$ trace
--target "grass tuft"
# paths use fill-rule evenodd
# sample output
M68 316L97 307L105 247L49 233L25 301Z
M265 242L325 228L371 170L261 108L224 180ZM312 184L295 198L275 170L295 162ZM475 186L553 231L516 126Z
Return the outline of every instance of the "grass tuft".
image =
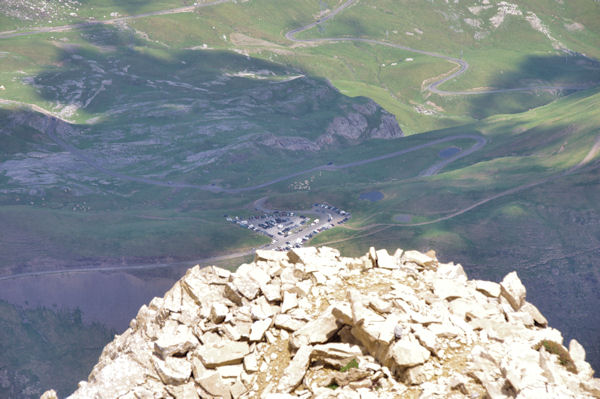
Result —
M566 368L569 371L573 373L577 373L576 367L568 351L565 347L558 343L553 341L548 340L544 340L537 344L535 348L537 351L543 346L547 352L557 355L559 359L560 364Z

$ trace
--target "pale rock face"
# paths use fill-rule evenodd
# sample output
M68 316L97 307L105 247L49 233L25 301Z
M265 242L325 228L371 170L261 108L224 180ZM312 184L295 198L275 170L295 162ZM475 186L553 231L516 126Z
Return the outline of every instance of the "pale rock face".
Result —
M194 349L199 343L198 340L192 332L191 328L185 325L179 325L175 323L168 324L169 328L165 328L159 332L157 341L154 342L155 351L160 354L162 359L175 354L185 354L189 351Z
M387 269L396 269L400 268L395 257L388 254L387 250L384 249L376 251L377 263L378 267L384 268Z
M284 292L283 297L283 301L282 305L281 310L282 313L286 313L290 310L298 306L297 295L297 294L289 292Z
M468 291L464 285L454 280L443 278L438 278L433 281L433 290L435 295L442 299L450 300L461 297L468 297L470 293Z
M509 349L500 363L500 369L511 385L518 393L529 388L545 388L546 379L543 375L543 371L539 365L539 354L528 345L514 343Z
M259 370L257 357L255 353L251 353L244 357L243 363L246 371L246 372L253 373L258 371Z
M277 389L282 392L288 393L298 386L302 380L309 365L310 360L310 356L313 350L311 346L307 345L304 345L299 348L291 362L285 370L283 375L280 380Z
M262 250L256 250L255 255L255 261L272 261L276 263L280 263L280 262L288 260L288 254L285 252L276 251Z
M532 304L528 302L526 302L521 308L520 310L530 315L534 322L538 324L543 327L545 327L549 324L547 320L537 308Z
M467 280L467 276L461 264L456 265L452 263L450 264L439 264L439 265L436 271L437 276L441 278L452 279L454 280L465 281Z
M244 368L245 367L241 364L237 364L233 365L229 365L218 367L217 370L220 376L224 378L237 378L243 372Z
M187 399L200 399L200 396L198 394L198 390L194 382L189 382L183 385L173 386L169 386L167 390L169 394L176 398ZM132 399L143 398L151 398L156 394L151 390L143 390L145 391L133 393Z
M232 281L233 285L238 292L248 300L253 300L258 294L260 290L260 285L253 280L246 278L241 277L237 277Z
M574 362L585 361L586 354L585 350L581 344L577 341L577 340L573 339L569 342L569 353Z
M600 395L600 379L596 378L592 378L594 379L590 379L582 381L581 384L582 388L594 397L599 399Z
M519 278L516 272L511 272L505 276L501 283L500 282L502 296L508 300L508 301L515 310L519 310L525 302L526 294L526 290Z
M224 340L221 344L205 345L200 348L197 353L205 367L212 368L225 365L241 363L243 358L249 353L249 345L244 342L228 342Z
M242 296L235 286L231 283L227 283L224 288L224 296L235 304L239 306L243 304Z
M281 301L282 298L281 293L281 286L278 284L264 284L266 285L261 285L261 290L267 301L272 302L277 302Z
M556 354L548 353L539 343L544 340L564 343L560 331L550 328L546 319L536 307L525 301L526 291L515 272L509 273L500 284L486 281L469 281L462 265L439 263L434 252L394 251L370 249L369 253L359 258L342 258L337 250L326 248L302 248L287 252L257 251L254 262L243 265L234 273L215 267L194 267L161 298L156 298L141 309L126 331L107 346L86 382L81 382L71 399L208 398L354 398L358 399L411 397L434 398L583 398L600 397L600 380L593 378L593 370L585 360L585 350L574 340L568 346L577 372L567 371ZM48 390L41 399L56 399L56 394Z
M403 252L403 258L404 262L410 263L414 263L420 266L427 268L435 268L438 264L437 260L427 255L413 250Z
M252 325L249 340L253 342L261 341L264 335L267 330L271 325L273 321L270 317L265 319L256 321Z
M223 381L218 372L212 372L196 380L200 387L209 394L215 397L221 397L224 399L231 399L231 394L230 389Z
M228 309L227 306L221 303L213 303L211 307L211 311L210 316L213 323L218 324L222 323L225 319L228 313Z
M239 341L241 338L241 334L239 330L234 326L228 324L224 324L226 325L223 325L222 330L221 330L226 337L232 341Z
M353 316L352 309L350 305L345 303L337 303L332 309L332 313L335 318L341 323L348 325L353 325Z
M58 399L57 395L55 390L51 390L44 392L40 399Z
M294 346L299 347L303 345L307 345L327 342L341 327L336 318L332 313L332 307L330 307L318 317L314 320L306 324L300 329L293 334L291 342Z
M294 318L289 315L283 314L279 314L275 316L274 322L275 326L282 329L293 332L301 329L306 323L300 320Z
M424 347L432 353L435 354L441 349L435 334L428 329L423 327L419 325L413 325L412 328L416 337L422 346Z
M395 367L401 369L418 365L425 363L429 358L431 354L426 348L422 347L418 341L412 336L402 338L391 346L389 353L390 358L389 363L390 367Z
M272 317L275 313L265 297L261 296L251 306L251 315L253 320L261 320Z
M501 292L500 284L488 281L476 280L475 283L476 290L477 290L490 297L495 298L499 297Z
M337 368L341 368L347 364L352 360L361 356L362 352L359 346L345 343L328 343L314 346L311 354L313 359L322 361Z
M426 365L417 365L419 366L410 367L404 372L403 379L407 384L413 385L424 384L427 380L431 379L434 373L434 369L424 366Z
M192 373L192 365L184 358L167 357L166 360L155 358L154 361L155 368L163 383L169 385L179 385L186 382L190 377Z

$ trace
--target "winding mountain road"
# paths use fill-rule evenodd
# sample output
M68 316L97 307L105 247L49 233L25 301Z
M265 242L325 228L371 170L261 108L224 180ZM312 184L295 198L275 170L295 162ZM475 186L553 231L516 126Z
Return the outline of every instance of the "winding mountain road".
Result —
M296 35L311 29L333 18L345 9L358 2L358 0L348 0L325 16L316 21L301 27L291 30L284 35L291 42L312 44L338 42L360 42L390 47L432 57L439 58L458 65L460 69L437 80L425 87L426 90L436 94L445 96L452 95L469 95L501 93L544 90L578 90L589 88L589 85L545 85L500 89L478 90L448 91L439 89L439 86L463 74L469 69L469 65L465 60L429 51L421 50L398 44L378 40L355 37L321 38L317 39L297 39Z
M254 253L254 250L248 250L217 256L204 258L182 262L174 263L161 263L151 264L110 266L66 269L28 272L4 276L0 276L0 281L4 281L32 277L71 274L95 272L105 272L128 271L169 268L176 266L186 266L189 268L191 264L206 264L212 262L231 259L248 256Z
M19 105L45 114L53 119L45 131L48 137L63 149L105 175L122 180L164 187L196 189L216 193L235 194L258 190L298 176L320 171L336 171L359 166L396 157L443 143L463 139L469 139L475 141L474 145L452 157L438 162L419 174L419 176L431 176L437 174L442 168L459 159L467 156L483 147L488 142L484 137L470 134L460 134L433 140L426 143L385 154L365 159L338 165L332 164L321 165L282 176L263 183L250 186L235 188L226 188L216 185L205 185L177 182L167 182L159 180L129 175L113 171L88 154L61 138L56 132L59 119L65 123L70 123L35 105L0 99L0 104Z
M120 17L103 20L94 20L73 24L59 26L43 27L34 28L28 31L8 31L0 32L0 39L27 36L43 33L62 32L77 29L83 29L100 25L109 25L130 20L154 16L174 14L194 12L198 8L212 6L232 1L230 0L217 0L211 2L203 3L192 6L187 6L164 10L160 10L127 16Z
M465 60L433 52L417 49L402 45L378 40L355 37L321 38L317 39L297 39L296 35L311 29L331 19L349 7L358 2L358 0L347 0L326 15L309 24L288 31L284 36L292 42L316 44L330 42L342 42L347 41L360 42L391 47L415 53L442 59L458 65L460 69L429 84L425 89L439 95L470 95L545 90L578 90L589 88L589 85L543 85L500 89L478 90L448 91L439 89L440 85L461 75L468 70L469 65ZM96 20L59 26L41 27L35 28L28 31L8 31L0 32L0 39L34 35L42 33L61 32L77 29L83 29L99 25L109 25L125 21L155 16L194 12L197 8L209 7L229 2L232 0L217 0L188 6L150 12L102 20Z
M321 243L318 245L328 245L365 237L375 234L393 227L413 227L429 225L448 220L463 214L494 200L526 190L558 179L572 174L582 169L590 163L600 152L600 134L592 147L581 161L567 170L553 174L544 178L520 185L500 192L475 202L471 205L449 214L438 218L426 221L414 223L385 223L373 224L356 229L359 230L371 230L365 233L342 239ZM598 168L600 164L597 162L588 169ZM378 229L372 230L374 227Z

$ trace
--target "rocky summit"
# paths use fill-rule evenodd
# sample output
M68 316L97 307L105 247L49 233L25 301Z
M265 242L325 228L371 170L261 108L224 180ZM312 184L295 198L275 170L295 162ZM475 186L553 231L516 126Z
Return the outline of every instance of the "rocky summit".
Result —
M272 398L581 398L600 397L600 379L593 378L594 371L586 361L584 348L574 339L565 348L561 332L548 326L547 320L526 298L526 290L516 272L509 273L500 283L468 279L461 265L439 262L432 252L374 250L359 258L342 257L335 248L296 248L288 252L257 251L254 262L241 265L235 273L216 267L194 267L161 298L155 298L141 309L126 331L108 344L86 382L82 382L71 398ZM41 398L48 399L57 397L53 391L48 391Z

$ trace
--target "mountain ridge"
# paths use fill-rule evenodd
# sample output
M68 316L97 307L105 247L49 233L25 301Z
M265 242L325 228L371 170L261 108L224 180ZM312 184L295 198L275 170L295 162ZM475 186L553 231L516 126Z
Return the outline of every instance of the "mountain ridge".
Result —
M549 327L546 319L533 304L526 301L526 290L515 271L507 274L500 283L468 279L461 265L439 262L433 251L426 253L397 249L392 256L385 250L371 250L359 258L342 257L337 249L306 247L283 252L258 250L252 263L241 265L235 273L213 266L192 268L161 298L155 298L141 309L128 330L107 345L90 375L69 398L144 398L148 397L181 398L278 398L471 397L511 398L568 397L600 397L600 379L592 378L595 370L585 361L585 349L574 339L565 349L561 332ZM54 391L46 391L41 399L57 398Z

